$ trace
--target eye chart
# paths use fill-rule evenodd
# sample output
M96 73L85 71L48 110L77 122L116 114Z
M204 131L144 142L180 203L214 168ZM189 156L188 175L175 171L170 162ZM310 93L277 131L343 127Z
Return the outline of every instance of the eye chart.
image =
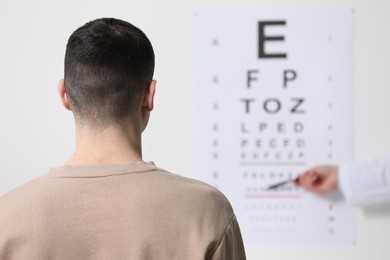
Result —
M326 197L318 197L294 186L291 182L273 189L266 189L271 185L284 181L293 180L301 171L318 164L338 164L352 161L353 150L353 9L321 10L315 9L272 12L207 12L194 14L195 82L195 97L196 171L197 177L221 190L231 202L237 216L246 242L307 243L335 243L350 244L355 242L355 232L353 210L344 203L340 195L336 192Z

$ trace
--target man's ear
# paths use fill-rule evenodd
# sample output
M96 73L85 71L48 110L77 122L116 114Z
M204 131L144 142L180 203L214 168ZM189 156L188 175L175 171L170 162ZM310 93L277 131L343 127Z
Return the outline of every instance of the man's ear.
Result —
M63 105L66 109L71 111L71 108L67 99L66 92L65 84L63 79L62 79L60 80L59 80L57 88Z
M142 108L144 108L149 112L151 112L153 110L154 106L154 97L156 89L156 80L152 80L149 86L145 89L142 102Z

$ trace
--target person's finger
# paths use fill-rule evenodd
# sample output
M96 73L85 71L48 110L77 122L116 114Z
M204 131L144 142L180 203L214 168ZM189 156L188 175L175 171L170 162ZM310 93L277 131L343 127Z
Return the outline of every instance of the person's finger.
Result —
M299 186L303 186L306 182L306 180L308 176L312 170L313 169L309 169L304 172L300 173L294 181L295 184Z
M317 194L322 195L328 192L329 190L328 186L324 183L323 183L319 185L315 185L312 187L312 191L316 193Z
M317 174L313 171L309 171L308 173L302 176L301 181L301 186L308 190L313 191L315 184L318 179L318 178Z

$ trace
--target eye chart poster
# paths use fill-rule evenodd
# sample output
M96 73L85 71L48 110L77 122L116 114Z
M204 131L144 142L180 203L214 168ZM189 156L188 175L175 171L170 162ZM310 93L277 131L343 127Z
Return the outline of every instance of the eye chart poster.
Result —
M316 196L296 187L291 183L272 189L267 189L271 185L294 178L305 169L320 164L338 164L352 161L353 151L353 9L322 10L312 10L229 12L207 12L194 14L195 33L194 38L195 64L194 69L196 157L195 166L197 177L221 190L230 201L238 218L245 242L353 244L355 240L355 232L353 211L336 192L326 197Z

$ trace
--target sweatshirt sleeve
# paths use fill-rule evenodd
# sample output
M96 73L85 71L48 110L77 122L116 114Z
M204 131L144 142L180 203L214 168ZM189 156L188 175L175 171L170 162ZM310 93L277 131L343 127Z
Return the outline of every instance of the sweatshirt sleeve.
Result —
M386 202L390 203L390 158L379 158L365 163L342 165L339 170L339 187L348 203L355 205L361 205L366 206L370 205L386 203Z
M239 226L235 215L230 222L218 247L212 256L211 260L245 260L246 258L245 251L241 234Z

